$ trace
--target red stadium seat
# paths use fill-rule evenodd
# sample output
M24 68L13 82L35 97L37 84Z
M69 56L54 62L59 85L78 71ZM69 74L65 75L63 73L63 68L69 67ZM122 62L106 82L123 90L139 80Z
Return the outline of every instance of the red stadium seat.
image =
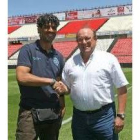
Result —
M111 53L115 55L118 59L120 63L132 63L132 38L128 38L124 39L119 39L114 46L111 51Z
M8 45L8 58L18 51L22 46L22 44L18 44L14 45Z
M58 31L58 34L76 34L81 28L85 27L89 27L95 30L97 30L109 19L105 18L101 18L103 19L97 19L87 20L73 21L70 22L65 26Z
M58 42L54 43L54 48L57 50L62 54L64 58L68 58L71 54L76 48L77 47L77 43L74 41L65 41L63 42Z

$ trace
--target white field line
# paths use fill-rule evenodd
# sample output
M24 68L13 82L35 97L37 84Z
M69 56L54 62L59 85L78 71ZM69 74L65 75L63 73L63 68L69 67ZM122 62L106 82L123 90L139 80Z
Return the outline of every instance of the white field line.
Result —
M67 119L63 121L62 120L62 125L63 125L71 121L72 119L72 117L71 117Z
M69 118L63 121L62 120L62 125L69 123L72 119L72 117L69 117ZM133 87L132 86L127 89L128 90L129 90ZM117 94L114 96L117 97Z

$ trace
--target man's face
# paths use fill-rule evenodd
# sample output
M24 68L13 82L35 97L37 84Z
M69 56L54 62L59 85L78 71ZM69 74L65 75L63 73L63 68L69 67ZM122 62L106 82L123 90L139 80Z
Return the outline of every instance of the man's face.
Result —
M78 46L82 54L89 54L90 55L93 51L95 49L96 43L96 39L94 39L93 32L92 30L88 28L83 28L85 29L81 29L78 33L77 36L77 40Z
M42 27L38 27L38 32L40 36L40 39L46 42L51 43L54 39L56 35L57 29L58 28L54 25L56 24L50 23L48 24L47 24Z

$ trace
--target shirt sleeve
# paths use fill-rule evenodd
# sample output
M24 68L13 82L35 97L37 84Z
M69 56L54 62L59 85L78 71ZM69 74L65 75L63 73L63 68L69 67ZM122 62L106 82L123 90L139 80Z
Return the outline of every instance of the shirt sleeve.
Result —
M116 57L112 55L113 56L112 59L113 57L112 61L113 59L112 64L111 71L111 75L114 85L118 88L125 86L128 84L129 84L124 74L118 61Z
M17 66L24 66L31 67L31 55L29 50L29 46L26 45L22 47L19 53L18 57Z

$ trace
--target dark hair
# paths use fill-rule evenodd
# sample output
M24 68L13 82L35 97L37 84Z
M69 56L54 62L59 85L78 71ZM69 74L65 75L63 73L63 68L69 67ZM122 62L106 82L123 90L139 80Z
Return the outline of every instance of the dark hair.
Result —
M51 23L55 24L56 27L60 26L59 25L59 21L57 17L52 14L43 14L45 15L41 15L37 20L37 27L41 27L41 28L45 25Z

